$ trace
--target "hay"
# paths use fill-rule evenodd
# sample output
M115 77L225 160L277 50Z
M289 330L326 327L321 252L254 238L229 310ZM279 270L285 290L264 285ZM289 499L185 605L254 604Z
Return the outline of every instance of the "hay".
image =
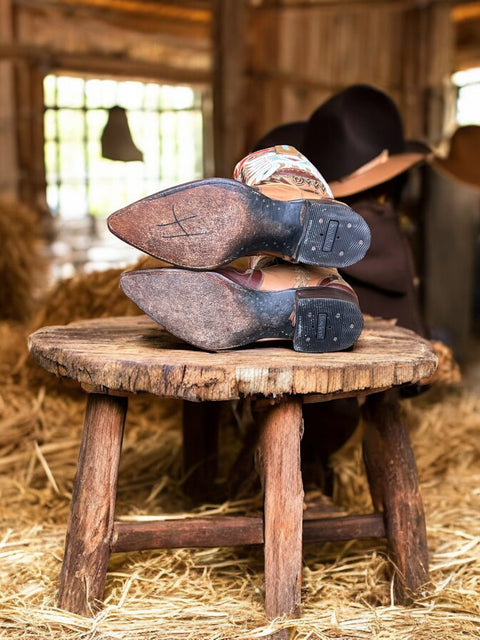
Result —
M395 605L383 541L357 541L307 546L303 579L303 613L301 619L266 622L263 610L263 561L261 548L162 550L112 555L105 594L105 608L91 620L56 609L56 598L67 518L84 413L84 396L71 386L33 376L26 356L25 327L0 322L1 365L0 410L0 489L1 501L0 556L0 638L70 640L170 640L179 639L240 640L265 637L273 629L288 628L294 640L371 639L424 640L480 638L480 394L459 386L444 386L404 402L418 465L426 511L433 587L431 593L407 608ZM192 507L182 491L180 425L181 402L139 396L130 402L119 482L118 513L126 517L186 511ZM345 509L358 513L369 507L358 434L334 457L335 501ZM90 294L104 286L104 308L95 307L95 313L126 303L108 295L118 274L109 273L81 283L84 299L71 282L63 300L62 321L91 316ZM250 501L197 508L203 512L240 512L258 508L258 497ZM42 320L54 318L54 303L47 301ZM72 302L85 299L83 311Z
M27 205L3 196L0 200L0 318L23 322L28 322L39 304L40 297L46 286L48 274L45 250L45 240L42 236L39 221L39 212L32 209Z

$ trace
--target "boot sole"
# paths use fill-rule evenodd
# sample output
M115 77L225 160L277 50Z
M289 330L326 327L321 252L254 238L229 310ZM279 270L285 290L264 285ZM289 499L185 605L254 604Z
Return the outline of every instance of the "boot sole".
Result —
M363 316L352 296L345 292L324 288L289 289L277 292L250 290L217 273L167 269L148 269L124 272L120 278L120 285L125 294L150 317L172 334L197 347L209 351L220 351L246 345L262 339L283 339L293 341L293 349L300 352L322 353L349 349L359 337L363 328Z
M124 241L154 257L176 266L200 270L210 270L226 264L239 257L258 254L284 256L305 264L330 267L346 267L361 260L370 246L370 230L362 217L346 205L331 199L282 201L274 200L235 180L213 178L188 183L165 190L138 201L110 215L107 222L110 231Z

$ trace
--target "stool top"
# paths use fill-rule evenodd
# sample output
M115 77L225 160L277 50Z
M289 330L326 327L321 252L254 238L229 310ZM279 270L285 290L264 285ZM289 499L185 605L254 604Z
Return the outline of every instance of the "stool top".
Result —
M278 397L287 394L318 394L324 399L371 393L407 383L414 383L431 375L437 366L437 359L428 342L411 331L380 320L366 320L362 336L350 351L321 354L295 353L290 344L278 341L259 342L244 348L217 353L201 351L176 338L145 316L133 316L79 321L63 326L44 327L29 336L29 349L34 360L49 372L78 381L91 391L119 393L149 392L156 395L197 401L210 400L227 400L250 396Z

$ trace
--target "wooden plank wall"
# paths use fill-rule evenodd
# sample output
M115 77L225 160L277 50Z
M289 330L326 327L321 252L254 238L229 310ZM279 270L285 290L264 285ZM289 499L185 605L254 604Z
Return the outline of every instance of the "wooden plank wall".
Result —
M119 2L115 0L30 0L23 2L1 0L0 69L2 81L0 147L8 150L0 191L13 191L32 204L44 198L42 113L42 76L52 70L195 84L210 87L214 95L213 125L214 147L207 165L209 174L230 176L234 165L260 136L278 123L306 118L328 96L354 82L369 82L389 92L401 108L409 135L437 143L445 128L445 118L452 101L449 85L453 54L452 24L449 0L431 0L422 4L409 0L221 0L186 2Z
M45 184L43 150L43 77L52 71L88 75L146 80L208 87L212 86L212 12L200 6L192 9L153 2L124 3L106 0L98 2L63 0L30 0L18 3L13 0L0 0L0 78L2 85L0 96L0 141L2 169L0 184L0 194L9 193L34 206L45 207Z
M0 85L2 89L0 95L0 147L1 151L0 156L0 193L9 197L15 197L18 180L17 144L14 125L15 119L15 104L13 92L13 63L8 59L0 60ZM13 39L13 27L11 5L3 1L0 5L0 42L10 45Z
M246 98L243 106L245 123L245 150L272 127L284 122L306 119L317 106L332 94L353 83L368 82L388 92L397 103L403 115L408 135L434 142L441 138L445 124L444 116L452 96L449 90L449 77L452 70L453 42L449 2L424 3L419 9L411 2L392 0L386 2L372 1L322 0L312 1L256 2L252 0L249 13Z
M455 25L455 70L461 70L480 66L480 2L471 0L464 2L460 1L455 3L455 5L452 9L452 18Z

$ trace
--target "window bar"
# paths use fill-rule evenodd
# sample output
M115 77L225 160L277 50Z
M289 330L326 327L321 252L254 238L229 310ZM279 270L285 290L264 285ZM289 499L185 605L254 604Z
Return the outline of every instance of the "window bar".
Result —
M55 117L54 119L55 123L54 141L55 145L55 170L56 192L56 212L59 217L62 211L61 190L62 181L61 170L60 141L60 131L58 101L58 78L56 75L54 78L54 105L53 105Z
M157 101L158 129L158 144L157 148L158 152L158 183L161 184L162 180L163 166L162 168L163 142L163 128L162 123L163 117L163 94L164 90L161 86L157 95Z
M83 77L82 82L83 84L82 99L83 133L82 140L83 144L84 174L84 187L85 211L92 222L92 217L89 204L91 200L90 197L90 174L89 151L88 139L89 135L88 126L87 110L86 91L86 81ZM91 225L91 232L94 233L94 225Z

